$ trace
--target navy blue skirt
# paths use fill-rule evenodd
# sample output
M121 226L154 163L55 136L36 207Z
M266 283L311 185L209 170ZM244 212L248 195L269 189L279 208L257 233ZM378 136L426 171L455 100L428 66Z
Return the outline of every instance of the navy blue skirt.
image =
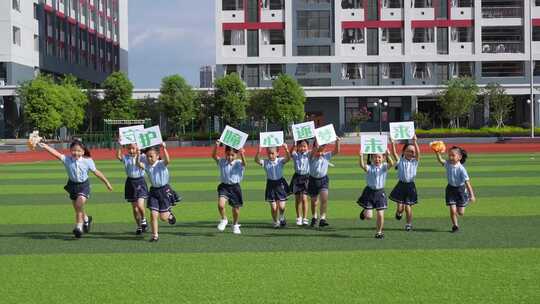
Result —
M156 211L161 213L168 212L172 209L171 208L181 201L181 197L168 185L161 187L151 187L150 190L148 199L147 204L147 208L153 211Z
M417 190L414 182L407 183L399 181L390 194L389 198L393 201L401 204L412 205L416 204L418 200L417 195Z
M447 185L445 193L446 206L455 205L458 207L465 207L469 204L469 199L468 194L464 185L458 187L450 186L452 185Z
M376 190L369 187L365 187L360 197L356 203L365 209L371 209L382 210L387 209L387 198L384 189L380 189Z
M75 200L80 196L87 198L89 198L90 194L90 185L89 180L80 183L71 181L72 180L69 180L64 188L69 194L69 196L71 200Z
M222 183L217 186L218 197L223 197L227 199L230 206L234 208L242 207L243 205L243 198L241 189L240 184L230 184Z
M324 191L328 191L329 187L329 179L327 175L321 178L316 178L311 176L309 177L308 188L308 194L312 197L314 197L320 194L320 192Z
M135 202L139 199L148 199L148 190L146 182L144 177L136 178L132 178L128 177L125 182L125 200L131 203Z
M295 194L308 194L309 176L308 174L304 175L302 175L295 173L292 178L291 180L289 190L290 188L290 193Z
M289 186L284 178L277 180L273 180L267 179L266 186L265 195L265 199L267 202L271 202L286 201L289 191Z

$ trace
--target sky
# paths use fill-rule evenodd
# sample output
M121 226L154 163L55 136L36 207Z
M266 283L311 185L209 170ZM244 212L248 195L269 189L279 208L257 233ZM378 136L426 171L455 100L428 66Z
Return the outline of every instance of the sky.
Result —
M194 87L199 87L199 68L204 65L215 65L215 35L214 10L215 0L129 0L129 76L136 88L159 88L162 77L179 73Z

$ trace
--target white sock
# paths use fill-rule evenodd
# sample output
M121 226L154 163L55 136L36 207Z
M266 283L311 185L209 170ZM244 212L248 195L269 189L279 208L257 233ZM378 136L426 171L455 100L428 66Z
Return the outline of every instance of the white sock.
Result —
M83 226L83 224L81 223L77 223L76 226L77 229L82 230Z
M84 218L84 222L88 222L89 220L89 219L87 215L85 215Z
M324 220L326 219L326 215L321 215L321 219Z

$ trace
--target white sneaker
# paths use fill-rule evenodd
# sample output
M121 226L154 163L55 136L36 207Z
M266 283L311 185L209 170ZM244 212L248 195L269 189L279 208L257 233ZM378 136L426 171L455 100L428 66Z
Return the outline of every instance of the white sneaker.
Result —
M298 219L297 217L296 224L298 226L302 226L303 224L302 218L300 216Z
M274 222L273 227L277 229L278 228L280 228L280 223L281 222L278 221Z
M241 234L240 226L242 225L238 224L235 224L237 225L233 225L233 234L239 235L240 234Z
M303 221L303 225L309 225L310 223L310 221L306 218L304 218Z
M222 219L219 224L218 223L217 229L222 232L224 231L228 223L228 220L226 219Z

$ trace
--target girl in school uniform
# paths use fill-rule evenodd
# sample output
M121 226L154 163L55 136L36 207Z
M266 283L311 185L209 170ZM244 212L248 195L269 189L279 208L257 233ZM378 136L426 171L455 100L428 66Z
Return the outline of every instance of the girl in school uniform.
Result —
M113 190L112 186L108 180L96 167L89 150L80 140L74 140L70 145L70 149L71 155L67 156L61 153L44 143L38 143L38 145L63 163L68 176L68 180L67 184L64 188L69 194L75 213L75 227L72 232L76 238L81 238L83 233L88 233L91 231L92 217L87 215L84 208L90 195L90 183L88 179L88 171L92 172L95 176L103 182L109 191Z
M310 157L309 144L307 140L302 140L297 142L291 155L294 165L295 172L291 180L289 190L295 195L296 209L296 217L297 215L296 224L297 226L308 225L309 221L307 217L308 207L308 196L309 168L309 161Z
M125 200L131 204L134 219L137 226L135 234L140 235L147 230L148 225L145 216L145 208L144 203L148 196L148 190L145 178L145 171L137 165L137 158L141 161L145 161L146 156L141 154L136 144L130 144L126 146L128 154L122 155L122 145L117 150L116 157L124 166L127 177L125 183L125 189L124 194Z
M309 170L308 193L311 198L311 207L312 217L310 226L314 227L318 224L319 227L324 227L329 225L326 218L327 214L327 210L329 186L329 180L327 173L331 158L340 152L340 138L338 137L335 143L334 152L325 152L325 145L319 147L316 141L314 143L314 151L310 152L309 165ZM318 219L317 208L320 199L320 220Z
M363 154L360 151L359 163L360 167L366 172L366 182L367 184L357 202L357 204L363 208L359 216L361 220L370 219L372 218L372 210L375 209L377 213L376 231L375 238L380 239L384 238L383 228L384 224L384 210L387 209L387 198L384 190L388 169L394 165L392 158L388 156L388 150L385 154L376 154L368 155L368 164L364 162Z
M458 215L463 217L465 209L469 202L474 202L477 200L466 169L463 165L465 163L468 156L466 151L460 147L454 146L448 150L448 160L443 159L441 152L435 152L438 162L445 167L448 183L445 193L445 198L446 204L449 208L452 225L452 233L459 232Z
M282 147L285 151L285 157L279 157L277 148L275 147L267 148L267 159L261 160L260 157L261 147L259 147L255 157L255 162L264 168L267 178L265 194L265 200L270 204L272 219L273 217L274 228L286 227L285 210L285 206L289 192L288 185L283 176L283 167L290 159L290 153L286 144Z
M176 218L172 212L172 207L181 200L180 196L170 187L169 183L170 175L167 167L170 163L170 158L165 143L162 143L164 158L160 160L160 147L158 146L147 149L145 154L145 158L138 157L137 162L140 168L145 170L151 182L151 186L147 203L147 207L151 212L151 226L152 236L149 242L157 242L159 239L159 220L166 221L171 225L176 224Z
M233 220L233 234L241 234L239 221L240 209L243 205L242 191L240 186L243 176L246 164L245 156L243 148L239 151L228 146L225 147L225 158L218 157L217 149L222 144L217 140L212 152L212 156L220 170L220 183L217 188L218 196L218 209L221 219L217 227L219 231L223 232L227 226L228 222L225 209L225 205L228 203L232 208ZM237 158L239 154L240 159Z
M412 207L418 202L417 191L415 184L415 179L420 158L420 150L417 141L416 135L414 135L412 144L408 143L403 146L401 157L398 158L398 155L396 151L396 144L392 139L392 153L396 162L396 168L398 175L398 182L390 194L389 199L397 203L397 207L395 217L397 220L401 220L404 211L406 215L406 220L405 231L412 231L412 220L413 216Z

